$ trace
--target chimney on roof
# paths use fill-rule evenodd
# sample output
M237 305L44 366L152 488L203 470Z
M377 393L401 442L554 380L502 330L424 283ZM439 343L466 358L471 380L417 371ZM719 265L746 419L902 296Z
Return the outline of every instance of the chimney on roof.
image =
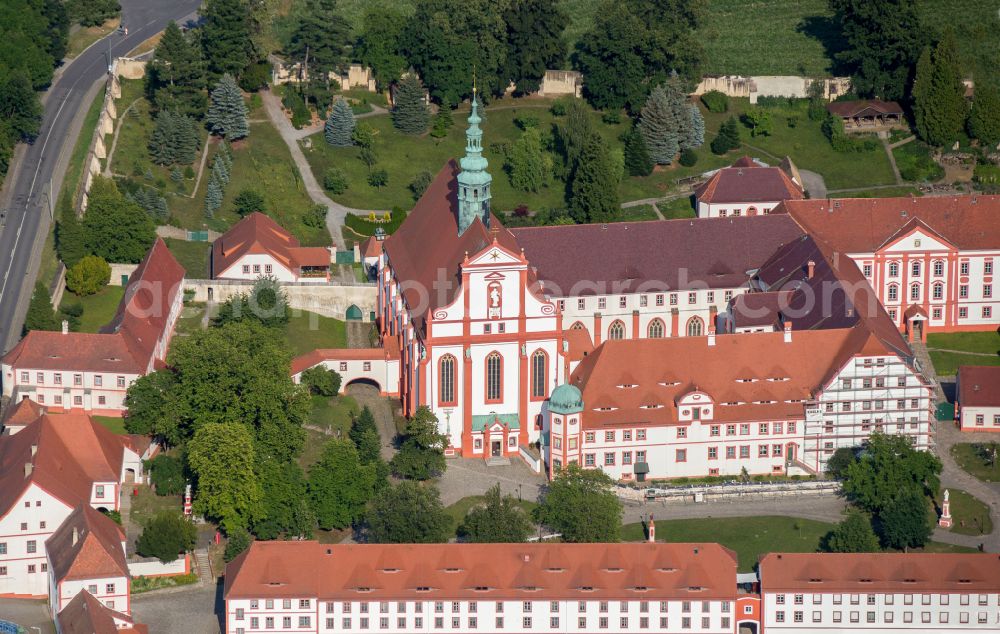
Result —
M31 457L33 457L37 454L38 447L37 443L31 445Z
M648 543L655 543L655 526L654 517L651 512L649 519L648 528Z
M708 327L707 342L709 346L714 346L716 343L715 338L716 340L716 331L714 325Z
M69 330L69 324L68 320L62 320L62 334L68 334Z
M31 476L33 469L33 464L30 462L26 462L24 465L24 472L25 478L27 478Z
M78 543L79 537L79 533L78 528L74 526L73 528L72 537L72 545L74 546Z
M792 340L792 324L791 320L784 321L784 342L789 344Z
M814 275L815 271L815 261L809 260L807 263L807 279L812 279Z

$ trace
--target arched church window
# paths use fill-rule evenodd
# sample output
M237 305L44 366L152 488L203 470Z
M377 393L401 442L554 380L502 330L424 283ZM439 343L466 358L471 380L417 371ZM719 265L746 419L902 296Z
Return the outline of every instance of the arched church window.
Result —
M446 355L439 361L439 383L440 387L439 400L442 405L453 403L455 402L455 369L456 359L451 355Z
M704 326L702 320L698 317L692 317L687 324L687 336L700 336L703 334Z
M614 321L609 328L608 335L608 339L619 340L624 339L625 331L624 324L619 320Z
M532 354L531 361L531 395L535 398L544 398L546 395L547 381L547 354L542 350L537 350Z
M664 336L665 329L663 321L659 319L655 319L649 323L647 330L647 334L649 338L663 338Z
M502 390L502 356L497 352L491 352L486 359L486 401L497 401L501 400Z
M572 325L570 329L573 330L584 330L585 328L584 324L579 321L575 321Z

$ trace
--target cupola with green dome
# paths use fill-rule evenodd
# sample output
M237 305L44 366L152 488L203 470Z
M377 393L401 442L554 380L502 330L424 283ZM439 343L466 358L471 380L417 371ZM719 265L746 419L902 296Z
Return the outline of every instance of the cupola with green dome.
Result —
M487 171L488 161L482 154L482 130L479 126L482 120L478 113L478 104L477 93L474 86L470 115L468 119L466 154L460 160L461 172L457 175L458 191L458 231L461 236L478 216L487 228L490 223L491 176Z
M549 411L553 413L565 415L581 413L583 409L583 400L581 391L575 386L570 384L561 384L554 389L549 400Z

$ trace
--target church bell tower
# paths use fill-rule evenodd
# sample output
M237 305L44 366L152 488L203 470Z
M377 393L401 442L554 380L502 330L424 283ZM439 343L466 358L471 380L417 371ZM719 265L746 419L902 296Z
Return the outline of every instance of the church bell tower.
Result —
M482 130L479 126L482 120L478 114L478 102L477 93L474 86L470 115L468 119L466 154L460 161L461 171L457 176L458 190L458 230L460 235L464 233L478 215L487 228L490 223L491 175L487 172L488 162L482 154Z

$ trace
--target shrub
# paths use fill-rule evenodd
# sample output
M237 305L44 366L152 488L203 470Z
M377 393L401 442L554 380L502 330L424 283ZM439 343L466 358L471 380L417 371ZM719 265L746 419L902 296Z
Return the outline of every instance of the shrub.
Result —
M263 195L259 191L248 188L240 191L233 201L235 211L242 217L246 216L254 212L266 212L265 200Z
M716 90L704 93L701 97L701 101L710 112L717 113L723 113L728 111L729 107L729 97L725 94Z
M414 195L414 199L419 199L430 185L433 180L432 174L428 171L422 171L416 175L414 179L409 186Z
M565 99L559 99L552 104L550 108L550 112L553 116L557 117L561 117L566 115L567 111L567 105Z
M621 113L618 111L611 111L605 112L602 116L602 122L609 125L616 125L621 123Z
M326 225L327 207L322 204L313 204L302 217L302 221L305 226L317 229L324 228Z
M115 510L101 509L100 512L105 515L111 519L120 526L122 525L122 520L121 513Z
M691 167L695 165L698 160L698 155L694 150L690 149L686 149L681 152L679 159L679 164L685 167Z
M301 378L301 383L307 386L312 394L330 397L339 393L342 379L339 373L321 366L316 366L303 371Z
M394 208L388 218L381 222L377 222L372 218L375 216L374 211L368 218L352 214L347 214L343 223L359 235L370 236L374 234L376 228L382 228L386 234L392 234L406 218L406 213L398 208Z
M532 115L517 115L513 120L516 126L522 130L526 130L530 128L537 128L540 123L539 117Z
M284 107L292 112L291 123L296 128L301 128L308 124L311 120L311 114L302 96L294 86L290 84L286 84L283 92L282 103Z
M110 265L102 258L98 256L90 255L84 257L66 272L66 287L77 295L91 295L97 293L109 282L111 273Z
M180 554L194 547L197 535L197 530L194 524L174 512L164 511L154 516L146 525L136 544L137 551L140 555L148 557L155 557L165 564L176 560Z
M164 454L159 454L149 462L150 478L156 494L160 496L177 495L183 493L186 484L181 461L171 456Z
M331 167L325 172L323 181L325 189L336 195L342 194L347 190L349 185L346 174L340 169L336 167Z
M513 216L518 217L524 218L529 216L530 212L528 206L524 204L520 204L513 211Z
M387 170L383 169L379 169L371 172L368 177L368 184L373 187L380 189L383 187L388 185L389 177Z

